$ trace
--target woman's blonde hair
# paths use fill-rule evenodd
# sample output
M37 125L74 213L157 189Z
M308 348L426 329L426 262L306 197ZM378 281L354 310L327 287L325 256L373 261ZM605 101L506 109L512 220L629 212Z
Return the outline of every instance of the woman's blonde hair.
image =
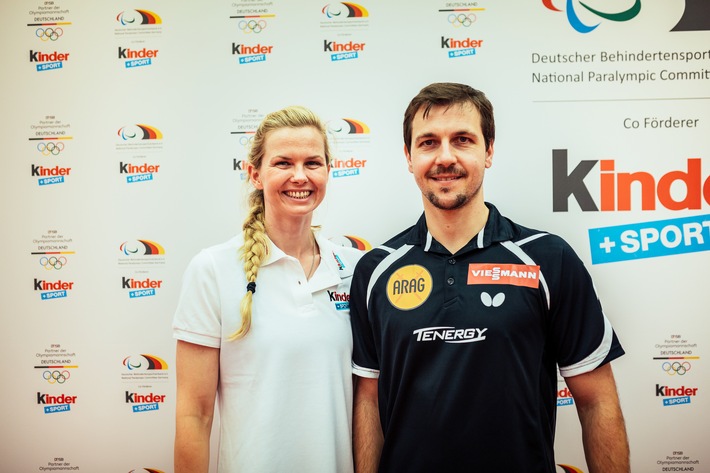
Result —
M252 303L256 288L256 281L259 268L269 253L269 245L265 227L265 216L264 193L259 189L254 189L250 194L248 200L249 210L243 224L244 243L240 250L240 258L244 263L244 268L247 284L246 292L243 297L240 305L241 321L241 327L230 336L228 340L235 340L243 338L250 329L252 317ZM291 106L267 115L256 130L247 160L255 169L260 169L262 164L266 139L269 132L282 128L314 127L323 137L326 164L330 165L331 155L325 126L318 116L310 110L301 106Z

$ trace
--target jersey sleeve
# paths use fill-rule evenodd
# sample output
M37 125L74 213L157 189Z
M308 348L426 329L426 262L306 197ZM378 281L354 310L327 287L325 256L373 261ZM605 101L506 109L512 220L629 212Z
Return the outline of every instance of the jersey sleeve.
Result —
M353 337L353 351L352 368L355 375L368 378L379 378L379 359L371 319L368 310L368 287L375 265L375 260L371 252L360 259L355 269L351 286L350 305L351 325Z
M172 326L174 338L192 343L216 348L220 348L221 336L221 316L219 294L213 262L209 252L201 251L190 262L184 274L181 292Z
M561 257L557 287L551 294L551 327L558 366L562 377L574 376L588 372L623 355L624 351L609 321L604 313L591 277L584 264L569 245L560 239L562 243Z

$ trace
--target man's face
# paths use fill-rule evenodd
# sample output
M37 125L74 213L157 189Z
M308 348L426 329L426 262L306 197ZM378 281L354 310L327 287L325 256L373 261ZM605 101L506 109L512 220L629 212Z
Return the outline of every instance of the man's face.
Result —
M422 108L416 114L412 123L412 135L411 152L405 151L410 172L412 172L424 198L425 209L428 202L438 210L453 210L461 208L472 202L483 203L482 186L485 169L492 165L493 143L487 149L482 131L480 114L476 108L469 104L450 106L433 106L425 120Z

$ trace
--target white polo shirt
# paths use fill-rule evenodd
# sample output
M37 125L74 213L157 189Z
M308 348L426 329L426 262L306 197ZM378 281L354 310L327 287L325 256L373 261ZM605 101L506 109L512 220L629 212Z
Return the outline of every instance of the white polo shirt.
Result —
M185 272L182 291L173 325L174 338L220 349L220 381L218 390L221 427L218 471L222 473L241 472L353 472L351 441L352 384L351 371L352 336L350 327L349 294L352 272L362 252L352 248L344 248L318 236L321 262L312 278L308 281L298 260L284 253L272 244L268 258L259 269L253 303L251 329L245 338L231 342L226 339L239 328L241 321L239 306L247 285L238 252L243 240L241 235L222 244L203 250L193 258Z

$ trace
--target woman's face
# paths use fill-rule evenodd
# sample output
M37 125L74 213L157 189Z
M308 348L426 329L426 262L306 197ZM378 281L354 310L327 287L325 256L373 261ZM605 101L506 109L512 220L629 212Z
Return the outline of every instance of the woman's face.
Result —
M280 220L285 218L310 217L312 213L324 199L329 171L325 156L324 137L315 127L305 126L296 128L288 127L276 129L267 133L264 142L264 154L261 165L258 169L248 165L250 179L255 188L263 190L265 207L267 218Z

